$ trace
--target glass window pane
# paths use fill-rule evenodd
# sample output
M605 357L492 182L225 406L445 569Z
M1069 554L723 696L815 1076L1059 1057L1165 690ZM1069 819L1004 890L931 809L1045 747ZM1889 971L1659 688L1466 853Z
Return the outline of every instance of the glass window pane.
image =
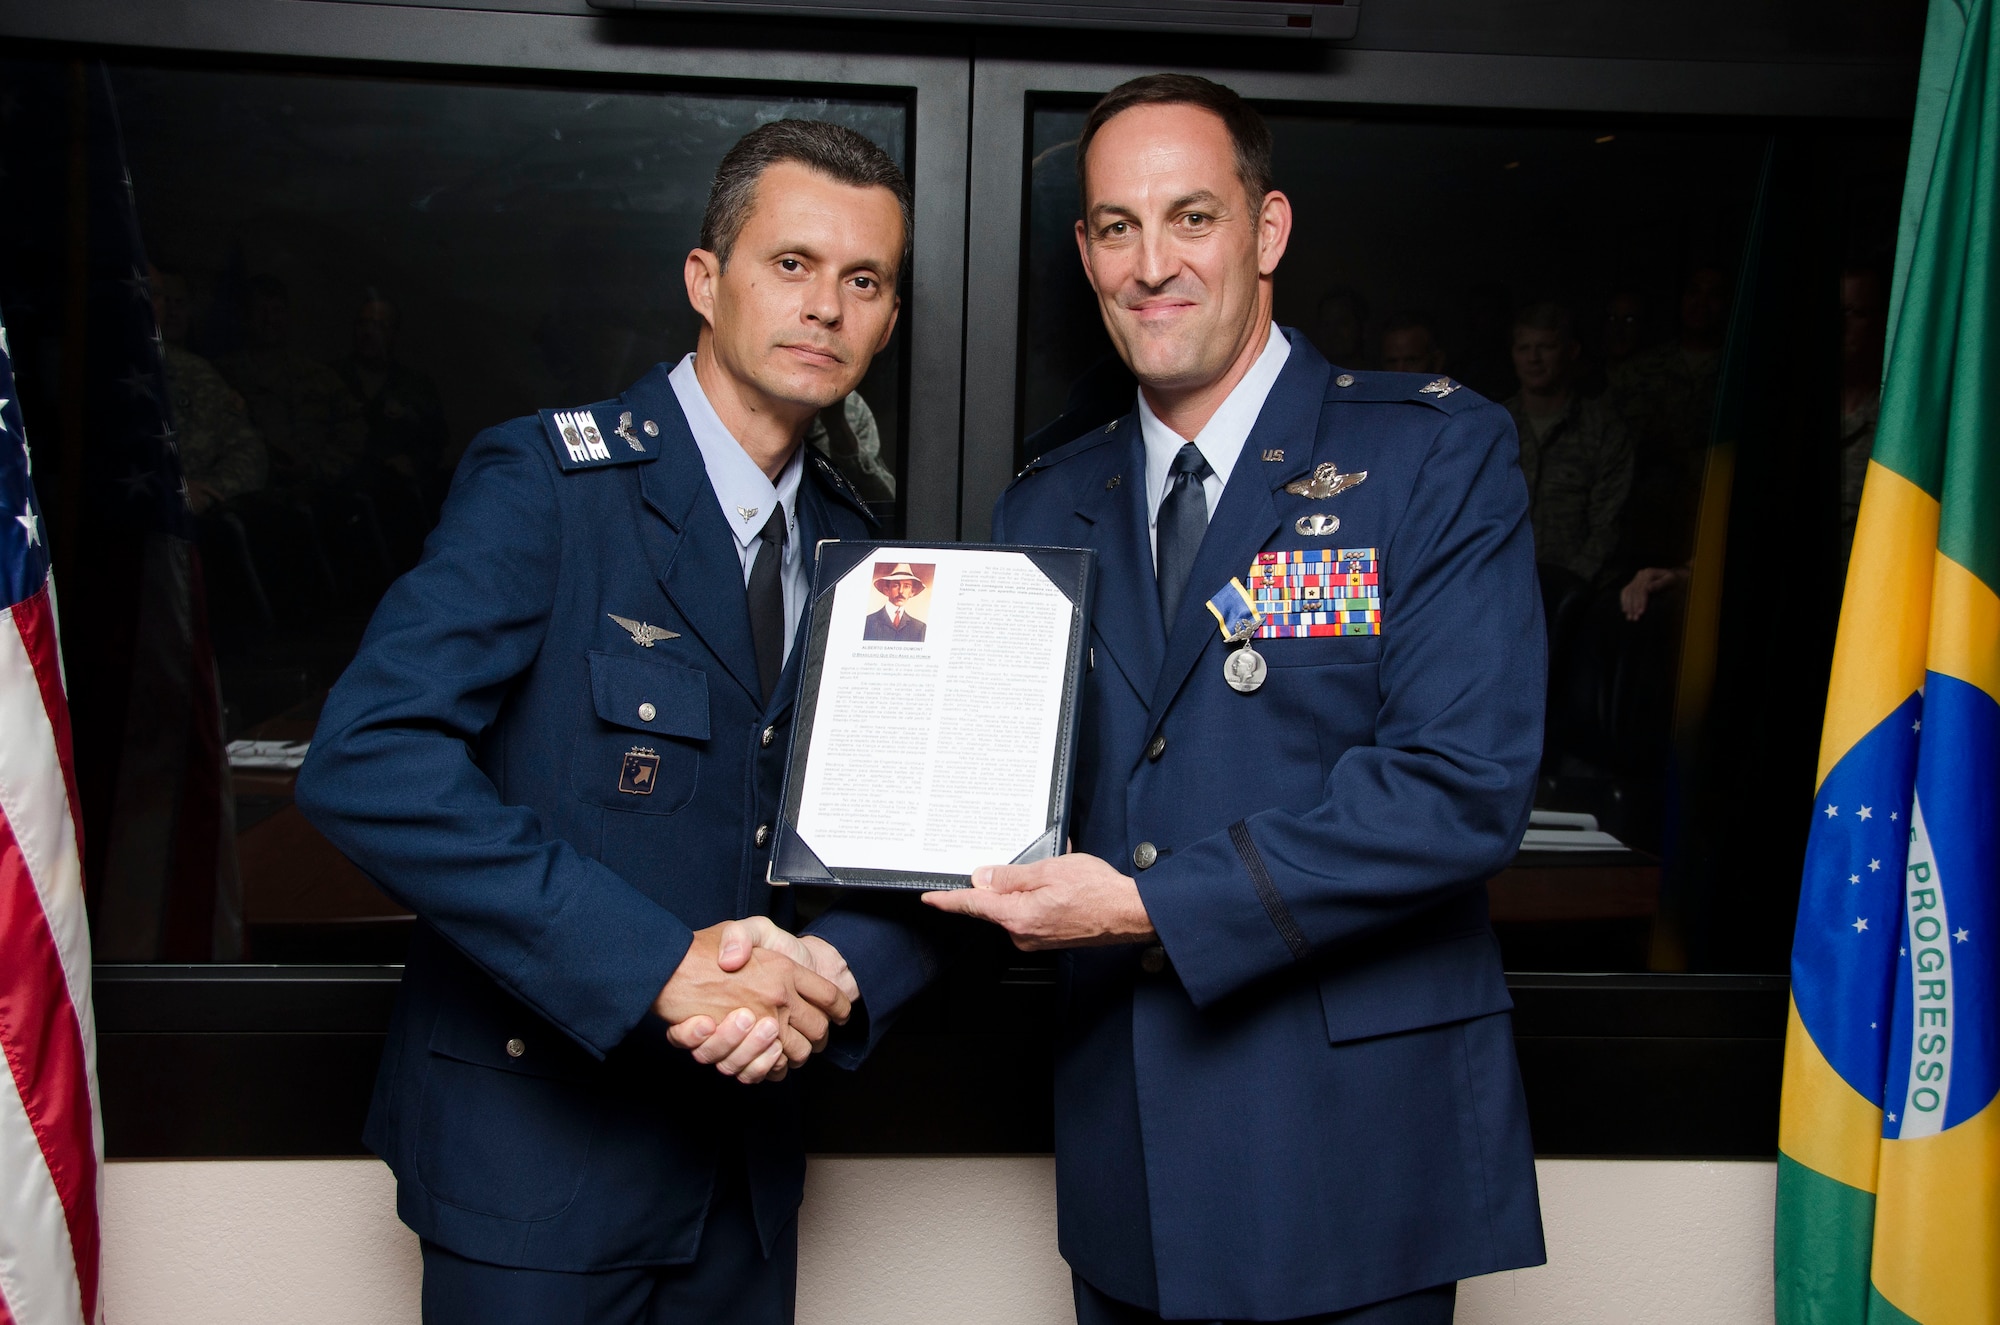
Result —
M399 960L408 918L307 825L289 800L298 751L386 585L417 558L459 456L478 429L539 409L599 402L694 348L697 327L682 274L718 160L751 127L786 115L832 120L859 130L905 164L911 123L904 100L512 85L273 71L7 61L0 147L11 200L0 241L0 305L11 334L53 539L76 724L94 928L99 960ZM897 529L907 333L902 331L843 408L826 411L813 435ZM129 501L153 484L161 442L121 436L157 380L144 368L154 316L160 325L167 414L193 517L163 488L140 518ZM219 721L198 680L210 666L220 679Z
M1900 126L1860 132L1511 119L1507 116L1272 113L1275 179L1294 205L1294 232L1276 280L1276 313L1340 366L1448 375L1509 406L1521 437L1551 649L1551 690L1536 821L1514 866L1490 884L1494 915L1511 968L1784 970L1802 855L1818 716L1881 356L1882 271L1892 250L1906 134ZM1078 261L1073 231L1079 208L1074 146L1086 108L1052 103L1032 113L1020 393L1023 462L1130 409L1134 383L1116 359Z

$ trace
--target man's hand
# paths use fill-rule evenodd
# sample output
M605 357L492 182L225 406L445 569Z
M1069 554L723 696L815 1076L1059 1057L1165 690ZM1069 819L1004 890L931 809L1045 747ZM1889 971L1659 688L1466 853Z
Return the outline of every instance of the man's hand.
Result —
M1025 951L1138 942L1154 939L1156 934L1134 880L1098 857L1072 853L1030 864L981 867L973 873L973 888L926 893L921 900L937 909L981 918L998 924L1010 934L1016 947Z
M782 1079L790 1067L801 1066L810 1054L823 1049L831 1028L823 1023L817 1036L781 1037L769 1019L761 1020L748 1008L739 1008L720 1020L701 1014L670 1026L669 1041L692 1052L695 1059L746 1082ZM775 954L798 964L831 984L845 1001L841 1007L824 1009L832 1024L845 1024L860 993L846 963L832 946L819 938L800 939L760 915L720 925L715 963L727 974L742 970L757 952Z
M1653 595L1688 578L1690 572L1685 568L1645 568L1638 571L1620 592L1620 603L1623 613L1628 620L1636 622L1643 616Z
M698 930L685 957L655 1002L654 1011L670 1025L669 1041L687 1049L697 1047L720 1025L739 1032L738 1054L716 1066L745 1083L781 1079L789 1067L803 1063L817 1045L823 1045L833 1023L845 1022L851 1012L851 999L838 985L782 952L742 944L738 921ZM735 930L741 951L732 948L733 969L722 965L724 939ZM700 1058L714 1063L720 1054Z

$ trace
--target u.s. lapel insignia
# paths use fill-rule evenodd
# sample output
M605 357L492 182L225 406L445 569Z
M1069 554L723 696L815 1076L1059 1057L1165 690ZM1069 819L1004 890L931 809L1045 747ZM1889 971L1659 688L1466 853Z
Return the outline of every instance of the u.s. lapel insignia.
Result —
M615 614L607 613L608 617L629 633L635 643L642 647L649 648L661 640L679 638L679 633Z
M1318 465L1311 476L1294 480L1285 485L1285 492L1312 500L1324 500L1359 485L1368 477L1368 471L1340 474L1334 462L1324 462Z
M1261 456L1262 461L1268 463L1283 463L1285 455L1284 449L1272 448L1263 450Z
M1321 513L1314 513L1299 518L1294 525L1299 534L1310 537L1326 536L1337 532L1340 527L1339 517Z
M615 431L618 436L625 440L632 450L642 452L645 448L633 428L633 415L631 411L622 411Z
M618 783L618 790L622 793L634 795L650 795L655 788L660 759L656 751L650 748L635 746L623 756Z
M756 507L751 507L737 506L735 509L741 518L746 522L752 520L757 514L760 508Z
M1433 394L1443 399L1461 388L1460 384L1456 384L1447 377L1441 377L1419 389L1419 394Z

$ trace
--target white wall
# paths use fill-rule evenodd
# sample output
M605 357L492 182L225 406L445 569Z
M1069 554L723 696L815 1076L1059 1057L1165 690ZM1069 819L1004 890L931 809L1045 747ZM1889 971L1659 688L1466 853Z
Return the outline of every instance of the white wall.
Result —
M394 1219L391 1177L373 1160L115 1162L106 1168L105 1291L107 1317L117 1325L408 1325L416 1321L419 1263L415 1238ZM799 1325L1070 1325L1068 1275L1054 1248L1052 1161L1039 1158L832 1158L812 1162L801 1229ZM1775 1168L1769 1163L1557 1161L1539 1164L1551 1264L1465 1283L1456 1319L1462 1325L1767 1325L1773 1318L1770 1260Z

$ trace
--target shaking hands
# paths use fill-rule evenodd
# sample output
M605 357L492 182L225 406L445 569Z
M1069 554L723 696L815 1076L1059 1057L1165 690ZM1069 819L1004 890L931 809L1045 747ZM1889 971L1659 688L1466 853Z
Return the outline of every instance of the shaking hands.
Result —
M817 937L797 938L764 917L752 917L698 930L689 951L657 999L653 1009L669 1025L669 1043L691 1051L695 1059L747 1084L779 1080L825 1046L833 1027L847 1022L859 993L845 961L833 947Z

